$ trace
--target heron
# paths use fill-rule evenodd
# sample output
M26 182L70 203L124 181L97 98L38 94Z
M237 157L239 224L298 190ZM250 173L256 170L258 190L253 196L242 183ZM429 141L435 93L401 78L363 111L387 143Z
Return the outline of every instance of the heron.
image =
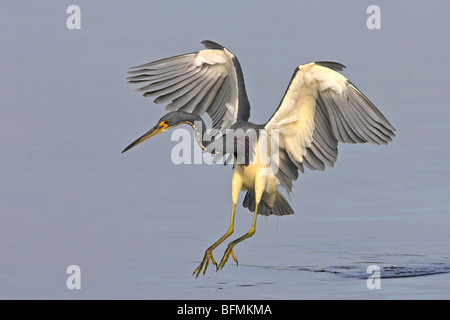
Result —
M233 172L231 184L231 214L229 226L225 234L205 250L203 259L193 273L197 278L202 272L204 276L210 262L218 271L223 268L231 256L237 265L238 261L234 252L235 245L255 235L257 215L291 215L294 211L284 195L292 192L293 183L306 168L323 171L327 167L333 167L337 159L339 142L352 144L369 143L376 145L387 145L395 135L395 129L381 112L353 83L341 74L345 66L337 62L317 61L297 66L277 109L266 123L260 124L249 122L250 106L246 91L242 69L236 56L224 46L206 39L203 43L205 49L162 59L130 68L128 82L140 86L135 91L142 93L144 97L156 96L154 103L166 105L167 113L157 121L156 125L125 148L122 153L153 136L181 125L188 125L194 130L197 143L205 152L229 154L233 162ZM277 166L263 164L257 155L243 162L238 162L238 152L226 147L219 152L216 144L224 144L217 133L239 129L244 132L257 131L257 140L252 146L246 145L247 149L252 148L252 154L277 133ZM253 222L248 232L229 243L219 263L213 258L213 251L233 233L236 207L241 191L247 191L242 205L253 213ZM207 112L212 124L209 132L202 117ZM216 148L210 149L214 143ZM227 137L226 133L220 137Z

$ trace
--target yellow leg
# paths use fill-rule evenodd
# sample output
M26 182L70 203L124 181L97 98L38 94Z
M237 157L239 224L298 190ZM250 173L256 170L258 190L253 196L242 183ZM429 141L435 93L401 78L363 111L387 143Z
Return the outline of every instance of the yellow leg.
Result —
M235 171L233 175L232 182L232 210L231 214L230 225L226 233L218 240L205 251L205 254L203 259L199 266L194 270L193 275L195 274L197 279L203 269L203 274L205 274L210 260L217 268L217 264L212 255L212 251L233 233L234 227L234 221L236 205L238 200L239 194L242 188L242 180L240 175ZM235 258L233 253L234 260Z
M226 233L218 240L207 249L206 249L204 257L200 265L194 270L193 275L196 274L196 279L200 274L203 269L203 274L205 274L210 260L217 268L217 264L212 255L212 251L226 239L233 233L234 227L234 219L235 213L236 203L232 203L232 210L230 222L230 225Z
M232 255L234 261L238 264L238 262L233 251L234 246L239 243L248 238L254 235L255 231L257 215L258 204L259 204L257 201L254 214L253 221L252 225L248 232L242 236L231 242L229 244L218 266L217 265L217 270L222 269L228 261L230 254Z

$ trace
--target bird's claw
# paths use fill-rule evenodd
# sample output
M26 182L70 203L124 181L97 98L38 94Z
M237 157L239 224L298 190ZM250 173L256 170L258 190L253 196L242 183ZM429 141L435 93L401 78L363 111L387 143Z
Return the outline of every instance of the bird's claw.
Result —
M238 261L233 251L233 247L234 247L233 243L230 243L227 248L218 266L216 266L216 271L220 270L218 269L223 269L228 260L230 255L231 255L233 259L236 263L236 265L238 265Z
M238 261L233 251L233 248L235 243L230 243L227 248L219 264L217 264L213 257L212 252L212 251L209 247L205 252L205 254L203 259L199 266L194 270L193 274L197 278L202 272L203 270L203 275L205 275L208 266L210 261L213 263L216 268L216 272L217 271L223 268L229 259L230 255L231 255L233 259L236 263L236 265L238 265Z
M205 274L210 261L217 267L217 264L212 255L212 251L209 249L208 248L205 252L204 258L203 259L199 266L194 270L193 275L196 275L196 278L198 278L203 269L203 275Z

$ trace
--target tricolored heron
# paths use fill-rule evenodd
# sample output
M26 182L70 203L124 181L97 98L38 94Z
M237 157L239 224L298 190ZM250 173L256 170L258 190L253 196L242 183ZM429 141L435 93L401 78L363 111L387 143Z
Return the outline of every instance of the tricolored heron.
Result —
M198 277L201 272L205 274L210 260L219 269L223 268L230 256L237 262L233 249L240 242L252 236L255 232L257 214L270 215L285 215L295 213L278 188L283 187L289 194L292 190L292 182L298 178L298 171L304 172L304 166L312 170L325 170L325 165L333 167L337 159L337 143L371 143L377 145L385 145L393 139L395 129L370 100L340 73L346 67L336 62L314 62L298 66L277 109L270 119L264 124L254 124L248 121L250 114L250 105L246 93L242 71L236 56L223 46L211 41L203 41L206 50L171 57L131 68L128 82L145 85L135 90L146 96L156 96L155 103L169 103L166 107L170 112L162 117L155 126L123 150L124 152L152 136L183 124L188 124L194 129L197 142L205 151L218 152L207 148L216 140L207 133L201 116L206 112L211 118L213 129L221 130L230 129L255 130L266 133L266 137L277 131L278 143L276 170L261 162L258 156L244 163L236 162L238 155L234 150L226 149L221 153L231 153L234 158L234 171L232 179L232 204L230 224L226 233L206 250L202 261L193 273ZM233 233L236 204L241 190L248 190L242 204L254 213L252 226L246 234L229 243L221 260L218 265L212 255L213 250ZM254 149L260 148L262 143L267 143L268 138L262 139L260 133ZM200 129L196 123L202 124Z

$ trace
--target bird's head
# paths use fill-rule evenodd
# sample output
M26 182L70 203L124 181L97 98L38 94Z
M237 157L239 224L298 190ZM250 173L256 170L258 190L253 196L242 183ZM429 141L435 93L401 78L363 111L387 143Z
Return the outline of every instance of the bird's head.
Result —
M143 135L137 139L125 148L122 152L123 153L151 137L160 133L164 132L184 123L189 124L193 127L193 117L199 117L190 113L179 111L173 111L175 112L170 112L166 114L158 121L156 125Z

